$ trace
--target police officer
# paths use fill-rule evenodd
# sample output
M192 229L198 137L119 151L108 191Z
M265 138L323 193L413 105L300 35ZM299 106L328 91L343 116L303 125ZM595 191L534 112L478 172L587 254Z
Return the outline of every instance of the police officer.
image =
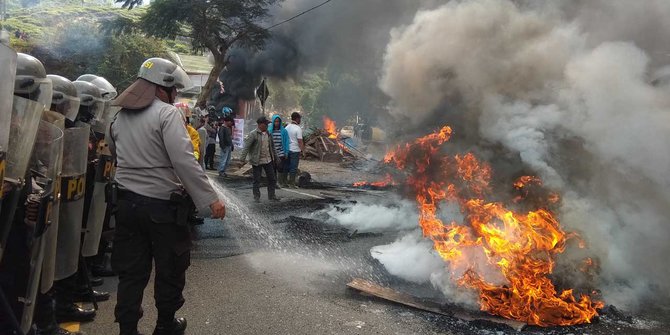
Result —
M45 258L43 262L42 277L42 293L38 299L34 323L34 335L64 335L73 334L59 326L56 316L56 305L53 296L52 286L54 279L56 264L56 243L70 243L66 240L56 241L50 241L45 248ZM53 85L53 96L50 111L62 115L66 124L70 127L74 125L79 110L80 100L75 86L69 79L55 75L47 75ZM82 308L72 303L68 304L61 302L59 306L58 319L63 322L70 321L91 320L95 314L95 310ZM56 230L51 232L57 238L59 202L54 208L54 221L51 228Z
M191 202L184 197L183 188L199 209L211 209L213 218L225 217L225 206L215 192L193 154L193 148L178 109L172 105L179 89L190 87L190 80L184 71L172 62L161 58L150 58L141 65L137 80L116 99L114 104L123 107L110 126L111 146L117 162L115 179L118 184L118 193L109 197L117 199L116 228L112 258L112 264L119 277L115 315L122 335L137 334L137 324L142 315L141 306L143 291L148 282L152 268L152 259L156 264L155 287L155 303L159 315L153 335L172 334L183 334L186 327L186 319L174 317L185 301L182 294L185 283L185 272L190 264L190 230L187 223Z
M108 263L107 250L111 244L112 230L110 218L111 208L105 203L104 188L113 176L113 161L105 137L112 116L118 111L118 107L111 107L111 101L117 97L117 91L109 81L103 77L92 74L84 74L76 80L88 82L98 87L105 103L105 109L101 117L97 119L92 128L93 147L96 151L96 157L89 168L96 172L87 176L93 178L87 180L87 185L93 187L90 209L85 208L86 232L82 245L82 254L86 259L86 265L88 272L97 277L110 276L115 275ZM102 284L102 278L92 277L91 282L94 287ZM110 232L105 235L105 231Z
M0 226L9 227L9 238L5 240L3 235L2 248L3 253L0 265L0 285L7 302L11 308L10 312L4 309L5 305L0 306L0 334L18 334L17 320L23 320L24 304L32 304L35 296L28 297L27 293L36 291L29 289L29 278L39 281L39 275L34 272L40 269L31 263L32 250L39 250L32 247L40 242L34 239L42 234L36 230L44 228L44 224L37 225L37 218L34 214L40 215L39 200L34 198L48 186L44 184L39 184L33 176L44 172L44 166L32 172L28 169L32 149L40 129L45 132L49 132L49 126L40 128L39 126L43 111L50 103L52 94L51 83L41 62L32 56L25 54L18 54L14 90L8 159L9 168L4 178L12 181L11 191L3 184L3 193L10 193L11 197L2 203L2 214ZM28 323L23 327L25 332L30 325L32 315L28 315ZM43 140L50 134L43 133ZM45 153L42 149L37 153ZM38 157L42 159L51 157Z

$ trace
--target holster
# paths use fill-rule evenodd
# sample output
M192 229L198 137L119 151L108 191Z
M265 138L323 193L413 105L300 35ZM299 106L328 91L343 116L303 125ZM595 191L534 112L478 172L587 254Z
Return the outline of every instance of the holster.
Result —
M112 206L115 207L118 203L118 193L119 187L118 183L114 181L109 181L105 186L105 200L107 204Z
M189 222L189 218L194 214L194 209L193 202L190 196L185 192L176 192L171 194L170 200L177 207L176 214L176 221L177 225L182 226L187 226Z

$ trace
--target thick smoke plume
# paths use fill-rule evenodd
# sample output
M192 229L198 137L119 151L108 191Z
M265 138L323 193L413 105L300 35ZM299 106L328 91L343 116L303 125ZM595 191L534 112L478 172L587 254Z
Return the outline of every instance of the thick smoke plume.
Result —
M474 0L449 2L436 9L418 11L411 24L393 29L386 51L380 86L392 99L392 114L415 127L418 134L435 130L420 127L425 124L450 123L470 146L486 143L503 147L506 155L514 157L543 178L547 186L562 192L563 200L560 215L563 226L580 233L590 247L587 251L564 255L560 265L575 263L585 253L594 256L600 267L598 283L607 302L632 308L641 298L670 294L670 267L665 266L670 249L670 173L670 152L666 149L670 139L670 101L667 88L652 82L657 73L670 62L670 3L666 1L535 1Z
M337 0L329 3L272 29L272 33L275 37L270 46L260 53L264 56L254 58L252 62L244 65L245 70L257 78L253 82L257 85L260 81L260 76L301 79L302 75L316 72L325 74L328 86L322 93L319 103L338 124L355 115L360 115L366 118L384 114L388 99L377 86L378 79L381 74L383 54L390 38L389 31L396 26L410 23L412 18L418 9L434 6L437 0L387 0L341 1ZM281 2L281 6L274 9L271 16L276 22L269 22L268 26L277 23L324 2L322 0L288 0ZM268 72L264 68L268 62L273 63L274 73ZM245 92L254 92L249 87Z

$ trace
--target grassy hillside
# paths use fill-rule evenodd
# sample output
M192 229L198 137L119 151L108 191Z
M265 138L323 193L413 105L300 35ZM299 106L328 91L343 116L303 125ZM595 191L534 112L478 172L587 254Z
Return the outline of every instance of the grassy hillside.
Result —
M11 37L10 43L15 50L33 55L42 61L50 74L60 74L72 80L85 73L92 73L104 76L119 89L125 88L132 82L139 67L147 57L167 57L169 49L187 53L190 48L185 43L172 41L167 42L137 34L115 36L102 31L101 26L104 21L120 17L133 19L142 14L142 9L127 10L106 5L82 5L69 4L61 6L51 6L43 5L34 7L11 10L8 14L9 18L2 24Z

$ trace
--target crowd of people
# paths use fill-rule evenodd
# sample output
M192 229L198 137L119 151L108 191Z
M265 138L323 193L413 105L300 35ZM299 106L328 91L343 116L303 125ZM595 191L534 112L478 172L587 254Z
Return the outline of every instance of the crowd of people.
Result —
M300 113L294 111L291 115L290 122L286 122L276 113L272 118L272 122L263 116L256 120L257 128L246 134L240 159L252 167L254 201L260 202L260 187L263 171L268 180L268 199L275 201L281 200L275 195L275 188L297 188L296 179L301 152L304 148L302 134ZM219 177L228 178L226 171L230 164L235 146L233 142L234 119L229 112L224 111L224 117L216 121L212 120L209 114L200 116L195 128L191 127L190 120L186 117L187 128L193 144L195 154L204 170L216 170ZM215 161L217 142L219 153L218 166L215 167ZM205 109L200 105L195 108L196 115Z

